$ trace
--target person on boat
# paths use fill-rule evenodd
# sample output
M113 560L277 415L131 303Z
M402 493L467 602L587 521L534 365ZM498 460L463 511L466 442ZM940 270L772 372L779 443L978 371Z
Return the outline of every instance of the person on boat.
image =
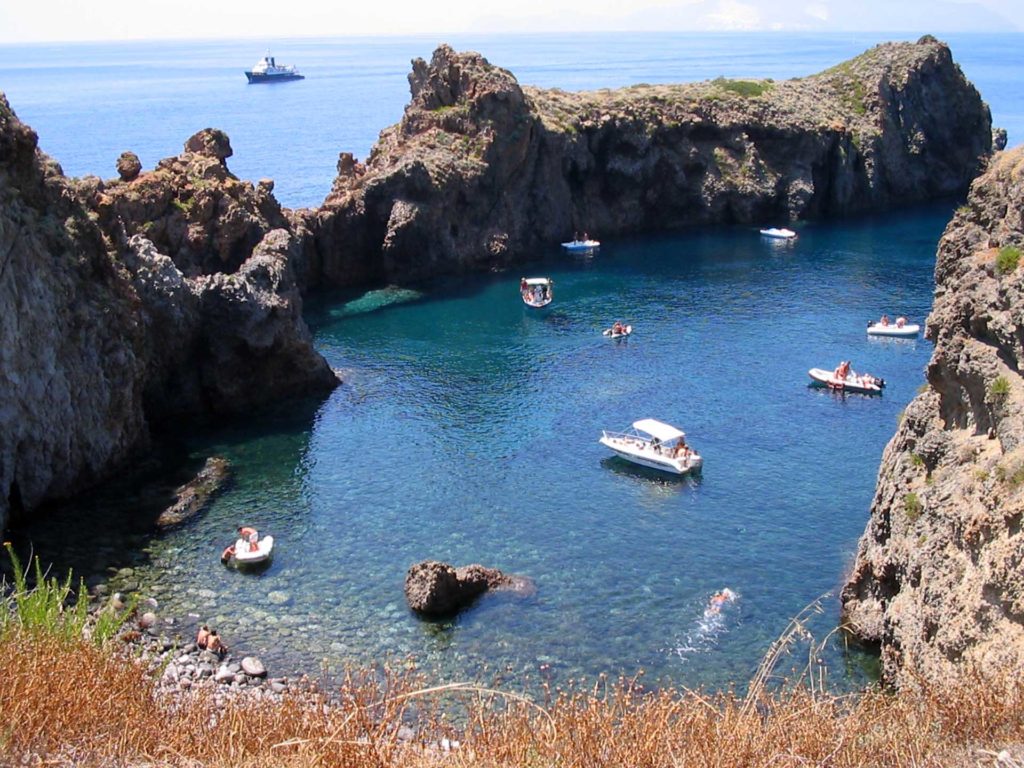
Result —
M889 326L890 322L887 314L883 314L880 320L880 326L881 324L884 328L885 327Z
M620 321L616 320L612 327L612 333L618 335L624 333L625 329L623 325Z
M222 563L226 563L230 561L235 555L236 550L234 544L230 544L222 553L221 558Z
M834 372L834 378L844 381L850 372L850 361L841 361L841 362Z
M655 452L661 454L662 450L661 440L657 437L653 437L651 443L652 448Z
M686 458L690 452L690 450L683 438L680 438L675 447L674 458Z
M901 316L896 319L895 323L897 328L902 328L906 325L907 319L903 316Z
M528 284L525 277L522 277L520 283L520 290L522 294L526 294L528 288Z
M258 542L259 538L258 531L254 528L246 526L240 526L238 529L239 537L248 544L250 553L258 549Z

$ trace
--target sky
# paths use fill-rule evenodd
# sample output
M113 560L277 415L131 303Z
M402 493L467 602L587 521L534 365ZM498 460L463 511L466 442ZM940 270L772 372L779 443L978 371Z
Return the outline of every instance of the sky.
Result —
M1024 32L1024 0L626 0L424 0L387 0L346 4L333 0L77 0L0 0L0 44L84 40L240 38L457 33L635 31L882 31L944 34L951 32Z

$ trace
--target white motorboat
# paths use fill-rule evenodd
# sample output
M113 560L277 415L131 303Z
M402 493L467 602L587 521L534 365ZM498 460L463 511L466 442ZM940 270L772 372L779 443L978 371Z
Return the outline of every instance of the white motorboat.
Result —
M882 394L882 389L885 385L884 379L867 374L859 374L849 369L845 376L837 376L837 371L817 368L812 368L808 372L814 386L825 387L833 391L867 394Z
M904 338L916 337L920 330L920 325L916 324L900 323L898 319L895 323L890 323L884 324L880 322L869 321L867 327L867 335L880 336Z
M685 433L672 426L654 419L647 418L634 422L629 430L622 432L603 431L599 442L620 457L633 463L674 474L679 475L697 471L702 467L702 457L685 443Z
M294 65L277 65L274 57L269 52L256 63L251 70L245 71L249 84L258 83L278 82L304 79L303 75L299 73Z
M581 240L575 239L575 240L561 243L562 247L570 251L589 251L594 250L600 247L600 242L592 239L585 239Z
M253 565L266 562L271 556L274 543L274 539L271 534L258 540L254 549L248 541L238 538L229 557L224 562L238 566Z
M777 239L794 239L798 234L792 230L784 228L767 228L765 229L760 229L760 234L765 237Z
M602 331L603 335L612 338L622 338L628 336L632 333L632 325L625 325L620 326L620 330L616 330L614 326L606 329Z
M522 278L520 284L520 289L523 302L530 307L539 308L549 305L553 300L553 282L550 278L544 277L537 277L533 278Z

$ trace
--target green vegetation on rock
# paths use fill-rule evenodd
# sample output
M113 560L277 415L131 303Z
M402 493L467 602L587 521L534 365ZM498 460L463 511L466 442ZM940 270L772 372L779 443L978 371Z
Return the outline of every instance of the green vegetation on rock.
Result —
M772 84L767 81L733 80L721 77L713 79L711 84L716 87L739 95L745 97L757 97L762 95L772 89Z
M1005 246L999 250L996 262L996 267L999 274L1004 275L1015 271L1019 263L1021 254L1020 249L1014 246Z
M993 381L989 387L989 395L992 400L1001 400L1008 396L1010 392L1010 381L1004 376L998 376Z
M905 495L903 504L905 513L908 519L913 522L920 518L923 508L922 503L916 493L910 492Z

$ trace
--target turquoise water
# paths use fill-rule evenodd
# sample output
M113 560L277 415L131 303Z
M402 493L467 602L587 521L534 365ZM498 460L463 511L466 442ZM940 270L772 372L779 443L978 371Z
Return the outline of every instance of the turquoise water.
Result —
M867 518L881 451L922 380L929 342L867 339L863 325L883 312L922 321L930 308L935 245L955 202L884 217L801 225L797 243L775 244L741 228L607 241L593 258L573 258L554 248L520 271L317 298L306 305L318 346L346 380L325 402L289 404L213 433L188 433L131 477L54 512L39 524L10 532L18 545L58 565L158 596L163 615L213 622L231 645L262 656L274 674L411 656L441 678L566 678L646 669L650 677L690 685L746 681L768 646L803 605L840 586ZM207 124L228 130L236 153L230 167L243 178L273 177L285 205L314 205L328 192L338 150L366 154L380 129L398 118L407 97L408 58L430 55L435 39L285 40L271 45L280 62L297 64L310 77L278 88L246 87L241 71L264 52L249 42L0 47L0 87L69 173L111 175L118 153L133 148L149 167ZM476 48L527 83L572 89L743 75L785 77L816 72L875 43L876 36L724 35L451 38L454 46ZM424 558L479 562L532 578L534 595L489 595L451 622L424 622L407 612L401 588L407 566ZM679 425L706 460L699 479L671 479L621 463L596 443L601 432L649 415ZM1016 140L1024 129L1024 101L1017 83L1022 57L1021 34L952 37L954 54ZM171 490L213 452L231 458L235 481L200 520L158 536L151 523ZM242 521L274 534L279 544L269 569L243 575L220 567L218 555ZM883 397L838 396L807 388L807 368L834 366L841 358L890 382ZM871 673L869 661L832 643L825 655L837 685L859 684ZM518 278L531 273L554 277L556 301L539 315L518 301ZM839 604L832 596L811 625L819 639L835 628ZM718 616L704 615L709 596L727 586L739 597ZM634 336L614 342L599 333L616 318L634 324Z
M319 298L308 310L318 346L346 380L324 403L285 411L191 444L196 458L219 452L233 460L236 483L200 520L153 540L138 531L135 571L114 582L140 581L171 615L195 614L281 671L410 656L445 679L487 675L569 677L644 670L653 678L696 685L747 679L769 644L804 605L840 585L867 516L881 451L919 385L931 345L923 340L874 340L863 333L867 320L886 312L923 320L930 306L934 244L951 212L951 204L889 217L804 226L796 244L771 242L746 229L611 241L589 260L552 252L530 270L554 277L556 301L547 312L527 309L518 298L519 273L492 274L403 289ZM482 563L534 579L535 595L490 595L452 622L427 623L408 613L401 593L405 569L425 558ZM627 465L597 444L599 433L650 415L682 427L706 460L702 477L678 480ZM221 568L216 556L242 521L274 533L278 543L272 565L259 575L244 575ZM808 387L807 368L835 366L843 358L888 380L884 397L838 396ZM834 647L827 656L837 683L863 681L863 659ZM703 615L710 596L725 586L740 596L718 616ZM812 629L823 638L836 624L838 603L830 597ZM618 317L635 325L630 339L610 341L600 331ZM110 512L98 501L83 516Z

